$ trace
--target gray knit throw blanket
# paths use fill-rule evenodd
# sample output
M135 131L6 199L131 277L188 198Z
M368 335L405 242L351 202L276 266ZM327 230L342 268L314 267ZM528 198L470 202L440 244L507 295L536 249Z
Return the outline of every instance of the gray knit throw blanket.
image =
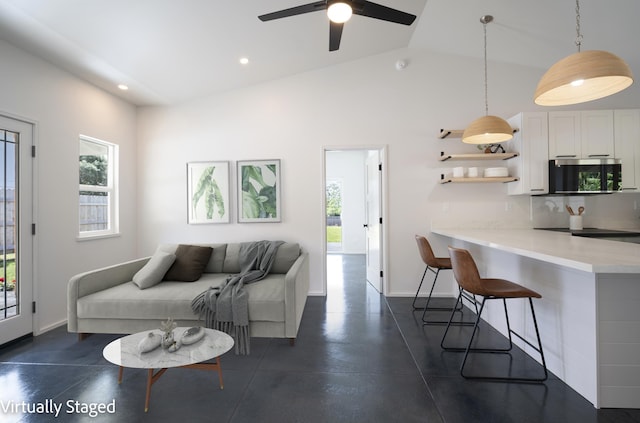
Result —
M284 241L260 241L254 242L241 243L239 251L239 261L241 272L235 275L230 275L221 287L213 287L195 297L191 304L192 309L205 323L206 327L222 331L234 337L236 354L246 355L250 354L250 343L248 311L248 299L244 285L256 282L267 276L273 264L277 250Z

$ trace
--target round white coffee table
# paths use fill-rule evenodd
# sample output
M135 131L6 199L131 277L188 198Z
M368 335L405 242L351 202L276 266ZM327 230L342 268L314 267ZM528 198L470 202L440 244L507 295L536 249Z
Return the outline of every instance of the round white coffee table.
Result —
M233 338L223 332L206 328L201 328L205 331L204 338L190 345L184 345L174 353L160 347L145 353L139 352L138 346L141 340L151 332L161 335L161 330L145 331L122 337L109 343L103 350L103 355L106 360L119 366L118 384L122 382L123 371L124 367L149 369L146 388L145 413L149 408L151 387L169 367L182 367L217 371L219 376L220 388L224 389L219 356L230 350L234 344ZM174 330L174 339L179 340L188 327L179 327ZM215 358L215 363L204 363L202 362Z

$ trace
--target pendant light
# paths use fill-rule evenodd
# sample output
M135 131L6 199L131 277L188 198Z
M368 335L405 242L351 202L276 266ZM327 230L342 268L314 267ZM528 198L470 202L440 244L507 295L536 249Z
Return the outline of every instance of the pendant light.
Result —
M534 102L539 105L550 106L568 105L581 103L605 97L626 89L633 83L633 76L630 68L626 62L614 54L605 51L595 50L581 52L582 35L580 29L580 11L579 0L576 0L576 44L578 52L571 55L555 63L543 76L539 82L534 97Z
M502 142L508 141L513 138L513 131L510 125L502 118L488 114L487 52L487 46L486 25L494 20L492 15L483 15L480 19L484 29L484 79L485 101L485 116L474 120L464 131L462 137L462 142L470 144L496 144Z

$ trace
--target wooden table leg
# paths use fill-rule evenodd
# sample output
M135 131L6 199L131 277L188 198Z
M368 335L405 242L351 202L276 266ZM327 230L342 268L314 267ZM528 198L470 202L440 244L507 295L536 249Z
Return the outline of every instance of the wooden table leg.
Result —
M123 377L123 372L124 368L123 366L119 366L118 383L119 384L121 384Z
M217 371L219 377L220 389L224 389L224 385L223 380L221 368L220 360L219 356L215 358L216 363L198 363L186 365L180 367L187 368L204 370Z
M224 389L224 385L223 380L221 366L219 357L216 357L216 363L218 375L219 377L220 389Z
M168 368L164 368L159 370L154 374L154 369L148 369L147 387L146 391L145 406L145 412L147 412L149 408L151 389L152 385L158 380L167 369Z

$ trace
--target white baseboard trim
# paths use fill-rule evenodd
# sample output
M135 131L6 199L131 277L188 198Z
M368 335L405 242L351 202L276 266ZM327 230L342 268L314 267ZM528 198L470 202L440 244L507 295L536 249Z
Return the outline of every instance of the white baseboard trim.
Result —
M67 319L64 319L60 321L40 328L35 331L34 332L34 336L36 336L40 335L49 331L60 327L67 324Z

